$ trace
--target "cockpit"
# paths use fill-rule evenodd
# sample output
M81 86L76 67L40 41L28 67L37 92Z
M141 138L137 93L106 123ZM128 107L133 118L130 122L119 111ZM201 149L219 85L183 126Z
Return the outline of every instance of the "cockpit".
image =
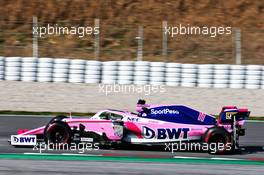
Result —
M98 117L103 120L122 120L123 118L123 116L112 112L106 111L104 112L102 112Z

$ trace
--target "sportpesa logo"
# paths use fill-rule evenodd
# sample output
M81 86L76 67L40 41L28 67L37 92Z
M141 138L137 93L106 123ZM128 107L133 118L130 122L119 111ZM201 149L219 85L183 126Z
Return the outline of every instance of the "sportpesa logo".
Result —
M178 116L179 112L178 110L173 110L166 108L159 110L151 109L151 114L155 114L153 115L160 114L177 114Z

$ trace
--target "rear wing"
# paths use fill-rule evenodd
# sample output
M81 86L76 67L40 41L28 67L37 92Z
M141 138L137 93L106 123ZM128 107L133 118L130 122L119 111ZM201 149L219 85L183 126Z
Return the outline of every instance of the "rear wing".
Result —
M221 112L219 116L219 122L222 123L229 123L235 121L233 120L238 121L247 120L245 119L249 118L250 112L247 108L238 108L235 106L231 106L227 107L223 107Z

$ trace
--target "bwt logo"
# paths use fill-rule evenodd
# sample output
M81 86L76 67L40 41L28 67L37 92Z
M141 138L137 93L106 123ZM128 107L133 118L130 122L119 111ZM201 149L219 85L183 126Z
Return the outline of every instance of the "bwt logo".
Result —
M17 143L19 142L19 138L18 138L14 136L13 135L13 140L16 144Z
M151 109L151 114L156 114L154 115L159 114L177 114L178 116L179 112L180 111L175 110L171 110L167 108L160 110Z
M36 143L36 136L34 135L20 136L22 135L12 135L11 138L11 144L14 145L35 145Z
M22 143L26 143L35 142L35 138L33 137L20 137L19 142Z
M155 135L157 139L179 139L182 134L182 138L184 139L188 138L188 132L191 130L188 128L173 128L169 129L169 128L166 129L162 128L158 128L156 134L155 131L150 128L143 126L142 129L142 135L147 139L151 139L155 137Z

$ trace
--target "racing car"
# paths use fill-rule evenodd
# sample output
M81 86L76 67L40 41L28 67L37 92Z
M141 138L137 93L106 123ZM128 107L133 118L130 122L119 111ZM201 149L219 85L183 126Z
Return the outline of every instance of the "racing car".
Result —
M147 104L145 100L139 100L136 106L136 113L127 111L108 109L97 112L94 116L88 118L82 117L74 118L60 115L53 118L44 126L30 130L19 130L17 135L11 135L11 145L26 145L35 144L39 142L52 143L66 143L64 144L87 142L99 142L103 144L111 143L120 144L124 143L129 145L138 144L142 145L157 144L161 145L165 143L191 142L206 143L217 143L230 144L232 149L228 149L224 145L224 149L218 150L215 153L229 152L239 148L239 137L245 135L244 123L245 119L249 117L250 111L245 108L238 108L235 106L223 106L218 118L212 115L205 113L184 105L168 104Z

